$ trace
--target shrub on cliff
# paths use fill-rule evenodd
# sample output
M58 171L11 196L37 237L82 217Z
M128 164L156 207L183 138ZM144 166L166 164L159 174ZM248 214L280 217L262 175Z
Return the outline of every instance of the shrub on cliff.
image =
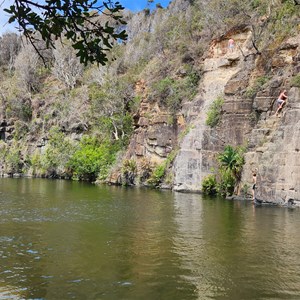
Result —
M22 172L21 169L22 169L21 164L21 152L19 147L17 143L13 143L10 148L5 157L5 169L6 173L10 174Z
M253 83L253 84L249 86L245 92L245 96L249 98L254 98L257 93L262 90L263 90L264 87L268 82L270 78L267 76L260 76L262 77L257 77Z
M16 120L14 126L15 126L14 135L13 135L15 140L19 140L24 137L28 133L29 129L27 123L19 120Z
M34 175L49 177L56 177L69 176L67 169L67 164L70 158L74 152L75 148L73 144L69 138L65 137L64 133L59 130L59 128L54 126L49 130L48 140L43 153L39 154L36 153L31 156L31 166L33 174Z
M158 165L156 166L153 171L150 177L147 182L150 186L154 187L158 187L162 182L162 180L165 174L166 170L166 164L164 163L160 165Z
M202 184L202 192L207 195L215 195L217 192L217 183L216 176L214 174L210 174L203 179Z
M168 108L171 113L175 114L181 107L181 103L184 101L188 101L192 100L196 93L198 84L200 77L197 71L192 69L189 65L185 66L184 74L183 78L175 79L168 77L153 83L151 89L151 93L150 97L159 101L160 104Z
M206 125L210 126L212 128L218 125L219 122L221 117L222 107L222 106L224 102L223 98L220 96L213 101L213 102L209 108L207 114Z
M99 85L92 84L89 89L89 95L91 103L91 111L92 121L99 130L116 140L121 140L125 143L132 131L132 117L130 113L130 106L134 98L133 85L129 78L121 77L123 78L117 77L107 76L104 82L101 86Z
M106 178L110 167L115 160L116 153L120 148L118 144L112 144L108 141L101 143L95 138L91 137L84 137L80 143L79 148L75 152L68 163L68 167L70 168L72 175L73 179L82 180L95 181L97 177L101 180Z
M241 147L234 147L230 145L226 145L223 152L219 153L217 158L219 165L216 174L212 174L205 177L202 183L202 189L203 193L208 194L213 194L217 193L223 196L232 195L239 184L241 179L241 174L244 163L244 149Z
M236 183L235 179L229 169L220 168L219 171L219 177L220 175L219 181L217 184L217 188L218 194L223 196L225 197L228 195L232 195L234 192L235 185Z
M8 149L8 147L6 143L4 141L0 140L0 159L1 163L3 163Z
M291 81L291 86L298 87L300 87L300 75L297 75L293 77Z
M5 113L7 118L16 118L20 120L20 121L27 122L31 120L32 116L32 109L31 100L22 96L21 93L17 93L11 95L6 104L6 109Z
M122 166L122 185L126 186L129 185L134 185L135 178L137 174L137 164L135 160L133 159L127 159L123 161Z
M220 177L220 184L219 189L220 193L225 195L233 193L234 189L240 182L242 169L244 164L244 149L240 147L234 147L230 145L226 145L223 152L218 155L218 161L220 165L219 169Z
M244 163L244 159L243 152L244 154L244 149L240 147L236 147L236 148L230 145L225 146L225 147L223 152L219 154L218 159L218 160L222 167L229 170L232 174L234 178L239 179L241 174L242 168Z
M41 155L41 159L42 173L47 177L59 177L67 175L67 164L75 149L73 144L69 138L65 137L64 133L60 131L58 127L55 126L50 129L48 138L49 138L48 142L45 147L45 152Z
M157 187L163 182L170 184L172 183L172 174L170 171L170 169L177 154L177 149L175 149L171 152L170 152L165 161L161 164L157 165L153 168L150 176L148 180L147 181L148 184L153 187Z
M0 39L0 66L5 66L10 71L12 70L16 56L20 50L21 46L21 40L20 36L15 33L13 33L7 32L9 33L4 33L2 37Z

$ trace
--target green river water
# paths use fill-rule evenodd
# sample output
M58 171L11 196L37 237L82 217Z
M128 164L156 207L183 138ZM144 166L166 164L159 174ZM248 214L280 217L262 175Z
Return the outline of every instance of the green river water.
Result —
M220 199L205 198L200 195L176 193L166 191L100 186L69 181L34 179L4 179L0 180L0 299L58 299L139 299L143 300L224 299L236 300L249 299L300 299L300 210L274 207L253 207L249 201L231 201Z

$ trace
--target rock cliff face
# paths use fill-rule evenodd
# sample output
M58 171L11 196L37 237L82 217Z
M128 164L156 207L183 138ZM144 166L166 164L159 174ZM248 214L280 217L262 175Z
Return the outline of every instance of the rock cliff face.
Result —
M245 75L246 64L243 60L242 53L239 49L248 54L249 50L247 45L250 35L250 31L246 30L238 33L230 37L234 38L237 44L233 52L229 52L227 48L228 37L212 44L209 56L204 60L203 65L204 75L199 87L200 92L196 101L187 105L184 112L186 117L190 123L191 129L182 142L180 146L180 150L175 162L174 167L175 180L174 181L174 189L178 191L182 190L197 191L201 190L201 183L204 177L210 174L215 162L215 154L222 149L223 143L242 144L245 138L245 134L249 133L250 128L249 123L249 116L251 112L251 100L243 99L235 94L237 87L244 84L243 79L237 80L241 74ZM222 125L216 129L211 129L205 124L207 115L208 108L218 96L224 97L225 101L223 108L223 116Z
M254 101L253 108L260 113L260 119L249 135L249 150L246 154L246 161L243 178L244 181L249 181L249 175L254 168L258 168L258 184L257 197L262 200L276 202L286 202L290 200L300 200L299 185L299 162L300 158L299 151L299 124L300 92L298 87L291 87L291 77L298 73L299 63L298 59L299 55L300 35L287 41L275 55L271 58L272 71L275 75L269 89L256 97ZM274 103L279 89L284 87L288 89L288 100L286 105L277 118L275 115L276 108Z
M263 50L260 54L253 45L256 37L252 26L239 26L222 35L219 39L211 41L207 50L202 44L206 44L209 34L204 37L199 34L200 30L192 35L191 41L196 41L192 52L186 45L184 40L176 44L180 31L176 28L179 33L174 34L172 42L168 41L170 31L160 40L164 27L160 28L160 23L173 15L183 12L177 19L171 20L169 25L172 30L175 24L187 25L184 21L190 18L192 10L191 1L177 0L171 3L168 10L158 9L156 13L149 15L146 11L133 15L129 13L128 29L129 37L128 45L124 46L124 59L115 69L113 74L123 76L130 64L143 65L149 58L148 72L138 74L133 95L141 99L140 106L134 116L134 130L127 149L109 178L109 183L120 183L123 161L133 159L137 164L137 171L141 177L147 166L158 166L168 161L168 187L178 191L200 192L203 179L216 167L216 156L226 145L243 146L247 149L241 183L248 186L251 193L252 170L257 169L257 197L265 201L286 202L291 199L300 201L300 173L299 169L300 159L300 75L300 34ZM7 106L7 96L1 96L0 115L0 142L9 149L17 135L28 134L25 139L26 147L20 155L25 163L25 155L31 155L38 149L39 154L43 154L50 128L55 125L73 141L78 141L90 130L91 122L87 117L90 104L88 84L80 86L76 92L76 102L65 96L65 104L59 103L60 86L56 87L57 98L53 97L55 81L45 91L43 96L37 95L29 99L24 97L20 107L33 109L30 123L25 115L18 111L23 119L10 118L4 117L11 108ZM175 81L187 77L186 65L192 69L202 70L196 95L192 100L180 102L182 108L172 112L164 105L149 95L156 78L166 76ZM224 99L220 123L212 128L206 125L207 113L212 103L220 96ZM288 89L288 100L279 117L275 117L276 99L281 89ZM236 42L233 51L229 51L228 42L231 38ZM160 69L159 65L169 59L174 61ZM158 29L157 37L151 41L149 36ZM257 79L262 79L258 90ZM134 40L140 34L146 37ZM295 85L294 79L298 76L298 81ZM148 78L142 74L151 74ZM199 25L197 20L192 25ZM149 40L153 44L150 48Z
M142 113L137 121L138 127L130 146L131 151L129 156L147 157L158 162L163 160L177 144L179 134L186 130L187 133L179 143L179 149L172 168L174 179L172 188L176 191L201 191L201 184L204 177L212 173L212 169L216 166L216 154L220 152L226 144L247 146L248 151L245 155L245 164L241 183L251 185L253 169L258 169L257 197L265 201L278 202L300 199L299 185L300 175L299 169L300 153L299 137L300 133L299 113L300 105L300 92L298 87L291 87L290 80L298 71L299 41L299 36L287 41L278 52L274 53L269 62L263 62L266 58L253 54L250 42L252 33L249 29L245 28L210 44L210 50L202 64L203 74L199 86L199 92L193 101L185 103L176 126L168 124L168 115L159 111L158 107L142 102ZM258 93L255 98L245 96L245 89L252 84L251 79L264 74L261 65L267 63L271 65L271 78L267 88ZM212 102L221 94L224 98L221 123L215 128L208 127L205 123L208 109ZM287 88L289 95L288 102L279 117L275 117L276 105L276 98L282 88ZM230 37L236 41L236 47L232 53L228 53L227 42ZM152 114L150 119L146 118L147 111Z

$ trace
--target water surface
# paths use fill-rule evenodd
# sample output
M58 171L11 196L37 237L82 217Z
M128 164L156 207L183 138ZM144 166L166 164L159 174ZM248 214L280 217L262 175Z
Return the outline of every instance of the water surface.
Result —
M256 299L300 299L300 218L298 209L263 207L254 208L249 202L227 201L220 199L203 198L199 195L185 194L143 189L130 189L106 186L102 187L84 183L35 179L0 179L0 299L139 299L148 300L216 299L245 300Z

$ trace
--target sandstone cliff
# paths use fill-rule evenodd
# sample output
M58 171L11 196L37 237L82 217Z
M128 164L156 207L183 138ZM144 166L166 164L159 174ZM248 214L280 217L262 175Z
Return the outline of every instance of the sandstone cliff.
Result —
M163 114L146 123L142 116L138 122L139 126L130 148L133 155L163 158L175 147L176 136L188 127L187 133L179 143L179 149L172 170L174 178L172 188L176 191L201 191L201 183L204 177L211 173L216 164L216 156L226 144L247 146L246 159L241 183L249 186L249 195L252 178L252 170L258 169L258 184L257 197L265 201L280 203L299 199L298 175L299 147L298 143L299 129L298 123L299 97L299 88L291 85L292 78L298 74L299 66L298 64L300 35L287 40L274 52L272 57L255 55L251 41L254 35L249 26L223 36L220 40L211 42L211 46L201 64L203 75L199 84L198 93L192 102L183 103L183 107L176 128L167 125L167 121ZM218 127L212 129L205 125L207 109L213 100L220 95L224 95L225 102L222 109L222 120ZM269 65L268 82L254 98L246 95L245 89L253 84L255 78L266 75L266 70ZM289 99L278 118L274 115L277 108L275 100L279 93L284 88L288 89ZM237 44L233 53L228 53L227 42L229 38L233 38Z
M127 13L129 39L127 45L117 45L113 50L114 60L105 68L88 67L81 78L77 78L77 87L70 91L50 73L42 74L40 91L23 92L15 87L15 75L1 76L0 141L1 175L27 175L68 178L75 174L68 171L70 158L78 149L78 145L85 135L96 137L102 141L108 139L113 143L126 136L126 148L119 152L112 168L101 175L102 182L106 175L106 182L117 184L151 185L170 188L176 191L200 192L203 179L217 168L216 158L225 145L244 146L246 150L241 185L248 189L249 198L251 193L252 169L258 169L257 187L257 197L265 201L281 203L291 199L300 201L299 186L300 174L298 167L300 145L298 141L300 128L298 113L300 106L299 76L300 64L300 35L298 27L277 33L278 25L274 20L283 13L286 23L289 16L280 4L268 4L264 15L240 13L239 18L234 19L235 11L234 3L229 4L231 21L227 23L229 11L218 12L225 20L218 20L216 15L211 19L208 14L214 12L219 2L175 0L167 9L158 9L150 14L144 11L137 14ZM220 121L214 128L206 125L207 111L218 96L224 99ZM63 136L53 144L61 151L52 153L52 157L59 157L51 167L47 159L47 148L51 142L51 130L54 126ZM282 88L288 89L288 101L279 116L275 116L277 96ZM47 172L39 173L34 170L36 155L48 166ZM290 24L298 24L300 12L290 2L294 12ZM134 125L129 127L122 117L129 114ZM228 39L236 41L233 51L228 51ZM215 32L209 32L209 21ZM8 160L13 166L8 173ZM102 133L108 130L109 138ZM242 4L241 10L249 7Z
M299 152L299 106L300 100L299 87L293 86L293 78L298 74L299 64L300 37L298 34L296 37L289 39L280 47L278 52L273 56L270 62L274 76L268 89L264 91L255 98L254 105L255 110L259 111L261 116L257 124L253 129L249 137L249 150L246 156L246 163L244 171L244 181L248 178L249 174L251 168L258 168L258 197L267 201L284 202L291 200L299 200L299 177L298 166L300 157ZM284 87L288 88L288 101L278 118L274 114L276 109L273 101L279 89Z

